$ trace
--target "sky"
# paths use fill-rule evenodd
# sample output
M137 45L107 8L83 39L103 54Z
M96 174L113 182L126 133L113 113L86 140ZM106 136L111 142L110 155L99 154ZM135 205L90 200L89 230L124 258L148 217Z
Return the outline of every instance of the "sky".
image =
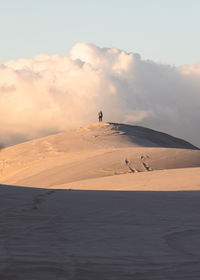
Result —
M165 132L184 139L200 147L200 132L199 128L200 110L200 40L198 34L200 23L200 0L194 0L100 0L0 0L0 101L1 123L0 146L7 146L31 139L82 126L97 121L97 112L101 109L104 114L104 121L127 123L145 126L157 130Z
M160 61L174 65L191 64L196 64L200 63L199 49L200 49L200 40L199 33L200 19L199 15L200 9L200 0L100 0L8 0L0 0L0 32L1 36L0 53L0 61L4 62L11 59L16 59L24 57L30 58L40 54L53 54L68 55L71 48L78 42L87 42L95 44L101 47L115 47L130 52L140 53L144 59L150 59L156 61Z

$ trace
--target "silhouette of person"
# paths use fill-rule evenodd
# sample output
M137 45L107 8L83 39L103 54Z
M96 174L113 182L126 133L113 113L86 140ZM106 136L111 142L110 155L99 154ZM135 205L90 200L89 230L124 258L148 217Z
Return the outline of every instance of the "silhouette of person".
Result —
M99 122L102 122L103 116L102 110L101 112L100 110L98 114Z

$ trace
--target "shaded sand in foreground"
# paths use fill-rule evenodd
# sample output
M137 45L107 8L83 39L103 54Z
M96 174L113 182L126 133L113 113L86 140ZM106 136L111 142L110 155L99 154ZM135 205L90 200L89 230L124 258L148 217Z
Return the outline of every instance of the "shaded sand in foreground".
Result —
M130 192L80 191L37 189L6 186L0 186L0 215L1 231L0 247L1 251L0 260L0 279L7 280L17 279L40 280L46 279L51 280L100 280L105 279L122 280L136 280L185 279L195 280L200 279L200 197L200 192Z

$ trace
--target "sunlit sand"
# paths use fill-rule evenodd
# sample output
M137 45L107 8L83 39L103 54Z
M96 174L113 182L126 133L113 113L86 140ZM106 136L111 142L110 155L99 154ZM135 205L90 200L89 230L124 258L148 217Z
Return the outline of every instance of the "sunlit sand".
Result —
M165 186L175 190L179 189L183 186L186 189L198 189L197 182L199 181L199 169L195 168L188 171L163 171L172 169L200 167L200 152L196 147L185 141L175 138L163 133L140 127L120 124L106 123L96 123L85 127L70 131L34 140L4 149L0 154L1 182L5 184L46 188L67 188L71 187L84 189L84 184L86 189L96 189L129 190L133 189L138 190L165 190ZM182 178L178 180L176 185L175 178ZM87 181L91 179L95 179L95 181ZM148 180L148 184L144 183Z

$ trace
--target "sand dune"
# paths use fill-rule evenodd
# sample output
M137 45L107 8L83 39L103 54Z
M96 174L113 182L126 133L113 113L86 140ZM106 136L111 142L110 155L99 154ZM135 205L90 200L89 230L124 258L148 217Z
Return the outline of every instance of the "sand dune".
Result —
M106 123L95 123L95 124L74 130L38 139L7 148L1 151L0 156L0 161L1 183L8 184L35 187L53 187L77 181L131 173L145 172L158 170L196 167L200 167L200 151L193 145L181 139L176 138L160 132L141 127L120 124Z
M78 280L109 279L122 280L142 279L146 280L175 279L200 279L199 243L200 211L199 201L200 193L193 190L200 190L200 150L189 143L162 133L135 126L101 123L31 141L4 149L0 152L1 182L8 185L0 185L0 247L1 251L0 262L0 279L6 280L65 279ZM17 185L30 187L17 187Z

